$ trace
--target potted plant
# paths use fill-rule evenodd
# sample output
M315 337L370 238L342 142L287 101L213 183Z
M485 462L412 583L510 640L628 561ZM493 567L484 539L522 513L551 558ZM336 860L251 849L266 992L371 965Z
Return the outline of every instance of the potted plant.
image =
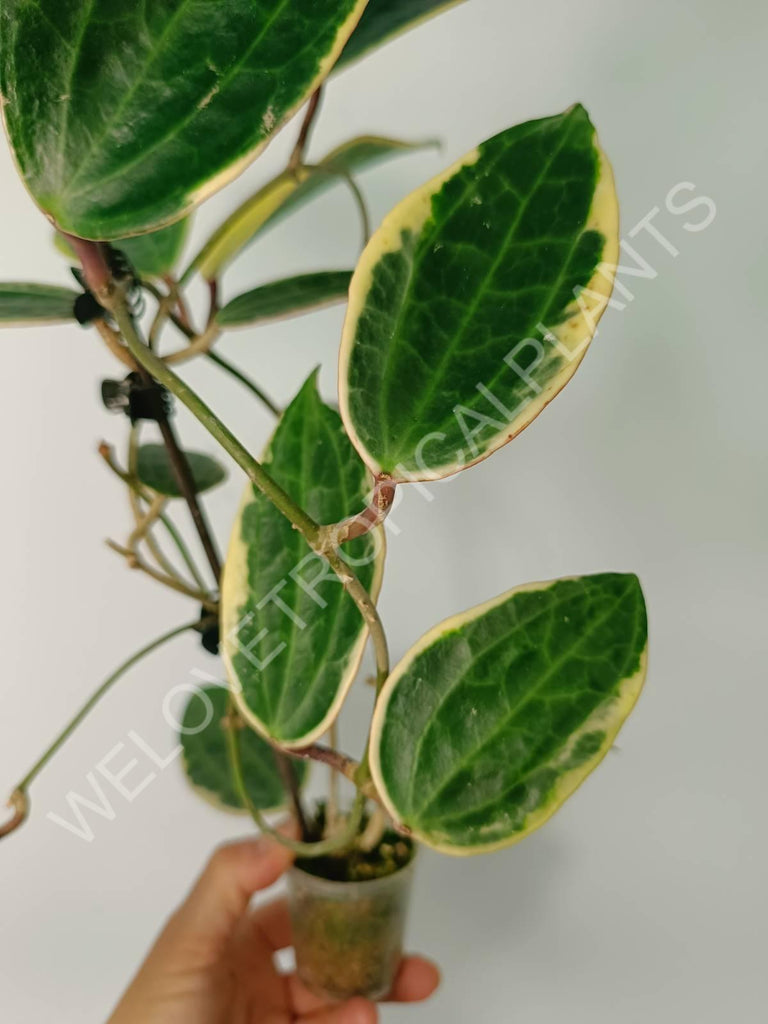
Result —
M207 798L243 811L297 854L291 882L298 969L309 985L334 996L386 994L399 958L414 854L420 843L454 856L486 853L519 841L547 820L603 758L640 693L646 666L646 615L637 577L612 572L523 584L434 626L393 666L376 604L385 560L384 524L398 492L464 471L516 437L576 373L610 297L618 255L617 202L611 168L583 106L508 128L482 143L402 201L372 234L355 174L362 167L409 152L415 144L371 136L353 139L314 163L306 151L326 78L394 34L449 5L445 0L233 0L225 5L201 3L62 5L56 0L7 0L0 14L0 85L7 136L26 187L53 227L80 289L16 282L0 284L0 320L6 325L77 320L114 354L119 377L101 384L105 406L127 417L125 456L102 444L100 454L130 499L135 528L114 550L131 567L190 598L190 620L153 640L111 675L13 790L5 836L24 823L34 779L93 706L135 661L182 632L197 629L206 648L224 658L228 685L203 688L189 700L181 732L188 778ZM222 278L231 260L275 223L340 179L349 185L360 207L367 242L355 268L305 273L222 300ZM284 411L218 351L217 342L229 329L302 313L335 300L348 302L340 348L338 409L321 398L313 374ZM229 216L185 266L178 267L193 209L241 172L306 103L289 164ZM254 456L185 382L176 368L194 358L233 375L277 417L264 454ZM248 479L223 565L200 495L224 478L216 458L184 449L172 424L173 401L186 405ZM335 723L370 639L376 660L371 726L355 760L340 750ZM301 791L312 760L330 767L329 797L311 811ZM189 509L207 565L201 565L174 523L173 500ZM266 813L285 805L293 814L296 836L275 830ZM202 279L210 297L205 315L193 308L186 288ZM141 441L149 422L160 442Z

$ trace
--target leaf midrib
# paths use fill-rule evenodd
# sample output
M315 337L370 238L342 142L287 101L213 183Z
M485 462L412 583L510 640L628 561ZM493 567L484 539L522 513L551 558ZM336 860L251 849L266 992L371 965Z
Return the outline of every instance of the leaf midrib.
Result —
M165 46L179 18L187 12L191 0L184 0L173 13L155 43L152 55L144 64L141 72L136 78L133 84L112 112L112 116L105 122L100 133L92 139L91 144L83 157L78 169L70 180L66 194L70 199L79 194L72 192L72 187L84 172L93 154L101 145L113 129L119 117L132 100L136 92L145 79L146 74ZM83 39L87 28L87 23L83 35ZM91 7L94 0L89 0Z
M424 802L411 813L421 818L440 795L454 780L474 757L506 728L511 720L531 701L552 678L566 662L572 659L586 641L592 638L597 630L614 614L617 608L630 594L629 584L620 596L615 597L604 614L592 620L573 646L563 655L552 662L537 684L513 705L509 707L498 725L456 763L437 789L432 791ZM463 682L463 678L452 690ZM619 678L618 685L624 680Z
M433 399L438 389L437 381L441 380L445 367L457 350L496 273L506 257L510 243L532 201L549 171L571 137L576 120L571 118L565 129L559 142L545 162L528 192L521 202L518 210L507 232L497 254L472 300L465 309L460 322L449 343L443 351L431 378L432 387L424 389L420 399L410 413L411 422L418 425L420 415ZM411 435L412 431L402 439L401 450ZM506 153L506 147L499 155L498 160ZM476 187L477 183L473 181L469 187Z
M440 697L430 715L430 719L426 724L417 742L413 755L413 767L409 782L408 806L412 808L416 781L418 773L416 769L419 761L424 743L430 732L431 725L436 719L443 706L455 690L463 681L463 674ZM521 622L520 612L513 606L515 620L514 629L528 628L544 616L552 614L553 603L549 602L541 608L534 608L531 613ZM483 656L500 642L508 638L509 634L499 640L495 640L479 649L473 660ZM409 672L419 657L428 653L439 640L423 651L419 652L409 667ZM560 603L559 599L555 598L556 602ZM501 603L497 608L503 607Z
M306 508L306 500L307 490L305 486L306 474L307 441L308 427L310 417L304 409L301 420L299 473L297 479L296 493L289 492L294 501L302 508ZM289 637L289 641L283 676L283 680L290 678L290 673L293 663L296 646L296 625L293 616L298 617L298 604L301 598L301 588L294 580L294 590L290 607L292 613L289 617L292 627ZM287 686L283 685L278 696L277 708L273 709L270 702L270 719L275 727L279 722ZM308 550L312 550L298 531L292 530L296 540L295 546L300 552L305 544ZM270 505L270 512L274 511ZM274 458L270 465L273 466ZM312 411L314 420L314 408Z
M304 693L298 704L292 710L289 720L297 718L311 696L320 673L326 667L326 656L333 646L331 641L335 641L339 633L341 621L344 616L347 593L343 586L339 586L334 597L334 603L335 611L332 628L326 632L326 642L322 651L318 653L315 671L305 687ZM343 506L347 514L351 514L349 495L346 483L346 477L342 470L343 465L336 437L333 431L327 430L332 442L337 458L337 462L339 469L339 490L342 496ZM361 617L359 617L358 637L365 625ZM331 602L327 602L324 612L329 610ZM351 652L347 652L347 663ZM336 692L344 681L343 678ZM358 616L356 608L354 615Z
M152 59L146 62L140 74L115 109L112 116L103 127L101 133L93 141L83 161L70 182L65 196L71 201L90 190L90 185L75 191L71 187L82 177L94 152L104 141L113 129L117 119L145 79L146 73L167 41L168 25L161 34L159 45L154 51ZM280 0L279 4L243 55L216 83L220 92L229 84L245 64L284 11L290 0ZM123 175L128 169L143 161L158 148L181 131L200 113L195 103L193 111L178 122L172 129L148 147L141 150L136 158L121 165L119 169L99 180L101 185ZM185 0L169 21L169 25L176 22L179 14L190 1Z
M500 801L510 790L515 788L535 773L552 766L553 759L564 750L567 745L573 738L573 734L569 734L565 741L550 754L547 760L528 769L512 783L497 795L474 806L470 809L440 817L439 822L442 827L452 821L457 821L469 814L474 814ZM587 717L579 727L578 732L581 736L585 735L590 731L603 731L596 728L592 730L588 730L589 723L596 713L601 711L605 704L609 701L614 700L620 695L622 687L633 677L628 674L628 667L632 658L636 656L636 646L638 638L638 628L640 617L635 614L635 627L628 655L625 660L621 675L617 683L616 692L606 696L596 704ZM567 769L560 774L559 778L563 778L572 771L578 771L580 764L574 768ZM600 750L605 749L602 744Z
M444 223L450 220L466 199L467 194L477 185L473 180L468 182L443 218L441 224L436 223L431 212L427 222L423 225L421 234L414 241L414 251L410 259L410 266L408 272L408 279L394 325L390 333L384 357L381 378L383 383L390 378L391 361L395 347L394 340L399 337L406 310L411 297L416 271L420 268L425 255L433 243L436 233ZM381 438L388 438L390 425L384 402L384 388L380 387L378 396L379 418L382 425ZM503 156L502 149L490 162L491 168ZM445 181L442 185L441 192L449 182ZM438 193L434 193L431 198L432 204L435 197ZM465 165L455 173L460 174ZM523 138L530 134L526 132Z

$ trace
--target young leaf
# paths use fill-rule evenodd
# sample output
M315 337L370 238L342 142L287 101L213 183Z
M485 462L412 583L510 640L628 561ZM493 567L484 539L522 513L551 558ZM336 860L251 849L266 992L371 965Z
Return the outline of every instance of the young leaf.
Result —
M0 282L0 327L33 325L43 323L53 323L74 320L74 304L78 293L63 287L28 283Z
M178 484L165 446L158 444L144 444L138 448L136 473L140 481L155 492L171 497L179 497L183 496ZM187 450L186 455L191 471L197 493L202 493L213 488L222 482L226 477L226 470L211 457L202 453Z
M124 252L133 267L141 277L159 277L172 271L179 259L188 233L191 218L186 218L158 231L123 239L117 239L112 243L115 248ZM68 260L77 262L77 258L66 237L59 232L54 232L54 245Z
M22 177L36 201L59 229L89 238L115 239L170 224L240 173L328 74L361 15L367 0L228 0L227 4L200 0L166 0L162 3L63 3L59 0L5 0L0 11L0 87L7 130Z
M546 822L603 758L638 697L645 677L647 633L645 606L640 584L634 575L603 574L520 587L435 627L418 642L393 671L377 703L371 741L371 769L376 786L394 819L412 829L416 838L441 851L461 855L485 852L515 843Z
M222 327L236 327L272 319L296 315L346 299L352 271L327 271L302 275L270 283L256 288L233 299L220 310L216 318Z
M345 47L333 71L335 71L365 55L368 51L388 41L393 37L410 29L441 12L464 1L462 0L370 0L358 25Z
M373 136L363 136L347 142L330 152L319 164L300 168L293 172L283 172L248 199L214 232L182 276L185 281L197 270L208 280L214 280L237 254L265 231L341 180L344 176L357 172L393 156L436 145L434 141L411 143Z
M249 485L234 528L222 580L221 611L222 652L241 714L261 732L285 746L298 747L310 743L324 733L335 718L358 669L368 632L354 602L327 565L267 499ZM338 414L319 399L314 373L282 416L263 461L274 479L319 523L333 523L363 508L370 486L365 469L346 436ZM343 552L375 601L383 569L383 535L380 530L344 545Z
M340 408L351 439L370 468L398 480L440 479L483 459L520 432L566 384L576 370L610 296L618 250L618 213L612 173L585 110L577 105L561 115L523 124L494 137L410 196L390 213L363 253L352 282L340 358Z
M223 687L207 686L190 696L182 718L181 742L186 773L191 783L206 800L227 809L244 810L233 783L227 746L224 720L227 714L228 692ZM240 754L244 778L249 795L257 808L264 811L277 809L286 803L287 798L276 762L274 749L260 736L248 729L243 729L239 738ZM307 771L306 763L291 762L300 783L305 782Z

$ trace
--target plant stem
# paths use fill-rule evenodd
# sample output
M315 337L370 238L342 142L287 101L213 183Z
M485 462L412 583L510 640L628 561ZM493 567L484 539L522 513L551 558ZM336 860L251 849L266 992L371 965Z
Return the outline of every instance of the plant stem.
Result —
M326 545L332 548L338 548L345 542L365 535L384 522L393 504L397 485L384 475L376 478L370 502L363 511L336 524L321 527L321 546Z
M164 512L159 519L189 570L196 584L204 592L208 591L206 585L185 543L169 516ZM124 472L116 463L110 446L105 442L101 442L98 452L112 472L125 483L132 493L147 503L151 502L152 497L143 487L134 474Z
M310 832L301 800L299 782L291 760L282 751L274 749L275 758L285 791L290 795L302 841L310 840Z
M163 361L169 365L182 363L201 355L209 353L212 347L222 334L221 328L217 324L215 318L209 323L204 332L193 337L187 347L175 351L165 356Z
M93 324L108 348L117 359L131 371L137 371L137 364L120 340L119 337L107 323L101 319L93 320Z
M151 493L144 497L128 485L127 490L130 507L137 527L128 542L128 547L138 555L140 554L136 540L136 534L155 509L155 519L162 521L165 514L165 501L159 494ZM155 540L152 528L155 522L150 522L143 534L143 540L159 569L182 585L190 587L189 583L178 573ZM139 425L133 425L129 434L128 457L128 473L132 478L137 479L139 440ZM197 574L193 572L193 579L204 593L207 589L205 583L200 580ZM144 512L143 503L148 505L148 511Z
M370 217L367 204L364 196L351 173L347 172L339 172L350 190L357 206L360 217L362 234L362 247L365 248L371 236L371 230Z
M173 542L176 546L182 558L194 579L195 582L202 592L207 592L207 587L197 566L181 536L167 514L160 515L160 520Z
M301 857L317 857L340 852L352 845L361 825L365 804L365 797L362 792L358 792L344 831L335 837L317 842L304 842L291 839L270 825L260 810L256 807L251 798L244 778L240 756L239 733L240 724L234 702L230 699L226 732L228 753L234 786L244 806L250 813L259 829Z
M269 475L257 461L193 390L175 374L173 370L147 348L138 337L124 297L119 294L112 298L112 310L131 353L147 372L170 390L193 414L246 473L252 482L299 531L312 549L325 558L355 602L370 632L376 660L377 697L389 673L389 653L385 632L375 604L370 595L338 550L321 544L321 528ZM370 779L367 751L354 780L359 787L364 786Z
M221 567L208 526L197 500L190 468L185 456L178 445L167 417L163 417L159 422L170 458L185 498L192 514L218 586L221 575ZM132 352L140 365L142 374L149 380L155 379L164 384L168 381L182 386L180 380L140 339L130 310L119 282L115 282L118 288L109 295L113 313L129 350L133 345L140 356ZM306 822L297 785L289 786L297 821L302 828L306 828ZM293 773L291 765L281 763L287 756L279 751L277 755L281 771ZM215 309L216 293L212 288L212 309ZM188 478L188 487L184 486L184 477ZM146 356L146 363L142 360L141 355Z
M118 667L101 685L86 702L59 735L17 785L16 790L23 794L50 760L58 751L95 706L124 674L142 659L170 640L198 626L198 619L166 632L135 653Z
M177 319L182 327L189 330L193 333L188 311L184 297L179 288L177 281L170 275L163 275L163 280L166 285L169 293L173 298L176 304L177 310Z
M329 747L318 744L313 744L307 747L290 749L289 753L292 758L303 760L311 760L326 765L336 773L340 774L353 781L359 763L333 747Z
M206 357L238 380L254 394L266 407L274 416L279 417L281 414L281 410L271 398L254 382L241 371L218 354L211 351L206 352Z
M206 330L210 330L215 321L218 312L220 308L219 303L219 284L217 279L215 278L207 281L209 294L209 310L206 325Z
M144 532L143 540L159 569L168 576L185 585L189 585L166 557L156 540L150 525ZM150 513L152 505L148 502L148 511L144 511L142 499L131 488L127 488L130 507L138 530L140 524L146 522L146 518ZM129 541L129 547L135 548L135 530ZM161 508L157 515L157 521L161 521L163 512ZM206 590L204 583L200 589Z
M103 305L103 299L110 291L112 275L105 257L105 249L103 243L86 240L62 231L63 236L81 261L85 278L89 288L99 302Z
M140 509L138 511L138 518L134 529L130 535L127 545L130 550L135 550L142 542L147 540L148 535L153 525L158 519L164 508L167 499L162 495L158 494L150 503L146 512L142 513ZM167 575L173 575L171 572Z
M304 119L295 145L288 163L288 171L295 171L302 165L312 128L321 103L323 87L319 86L310 99Z
M27 820L30 810L29 800L27 794L18 789L12 793L7 805L14 811L12 818L7 822L0 826L0 840L18 829Z
M166 587L200 602L208 611L215 612L218 606L209 596L207 592L195 590L174 576L170 576L144 561L139 553L134 549L127 548L108 538L106 543L109 548L119 554L127 561L129 568L141 571Z
M339 802L339 774L335 766L330 766L329 777L328 799L326 813L326 827L328 835L334 835L338 818ZM329 743L332 750L338 749L339 743L339 733L338 718L331 725L329 732Z
M221 562L206 517L198 500L193 475L188 461L176 438L172 425L165 414L161 414L157 421L170 461L172 471L188 507L217 585L221 575ZM130 311L123 300L121 307L123 314L123 322L117 319L124 337L128 342L126 330L128 324L139 346L147 351L150 351L138 338ZM139 360L139 371L147 383L152 383L152 376Z
M389 672L388 647L382 624L375 605L367 591L338 550L320 545L321 528L269 475L257 461L191 388L142 343L136 334L129 313L117 303L114 311L130 351L149 373L167 387L193 414L239 465L258 489L262 492L302 535L313 550L324 556L355 602L371 633L377 663L377 685L379 690Z
M159 419L158 423L169 457L172 469L189 509L215 580L219 581L221 574L221 562L205 514L198 500L192 471L185 454L179 446L175 433L167 417L163 416Z
M130 352L148 373L171 391L193 414L246 473L259 490L288 518L314 548L320 528L268 474L192 389L183 381L159 358L147 348L138 336L129 313L123 302L117 301L114 307L114 313Z

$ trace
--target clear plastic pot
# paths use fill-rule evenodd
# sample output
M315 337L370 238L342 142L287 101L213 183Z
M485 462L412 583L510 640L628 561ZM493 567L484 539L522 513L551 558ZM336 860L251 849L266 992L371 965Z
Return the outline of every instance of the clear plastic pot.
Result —
M408 864L391 875L376 879L350 882L332 881L310 874L297 865L288 874L289 898L298 975L305 984L316 993L334 999L345 999L359 994L374 1000L386 996L391 989L401 957L415 857Z

